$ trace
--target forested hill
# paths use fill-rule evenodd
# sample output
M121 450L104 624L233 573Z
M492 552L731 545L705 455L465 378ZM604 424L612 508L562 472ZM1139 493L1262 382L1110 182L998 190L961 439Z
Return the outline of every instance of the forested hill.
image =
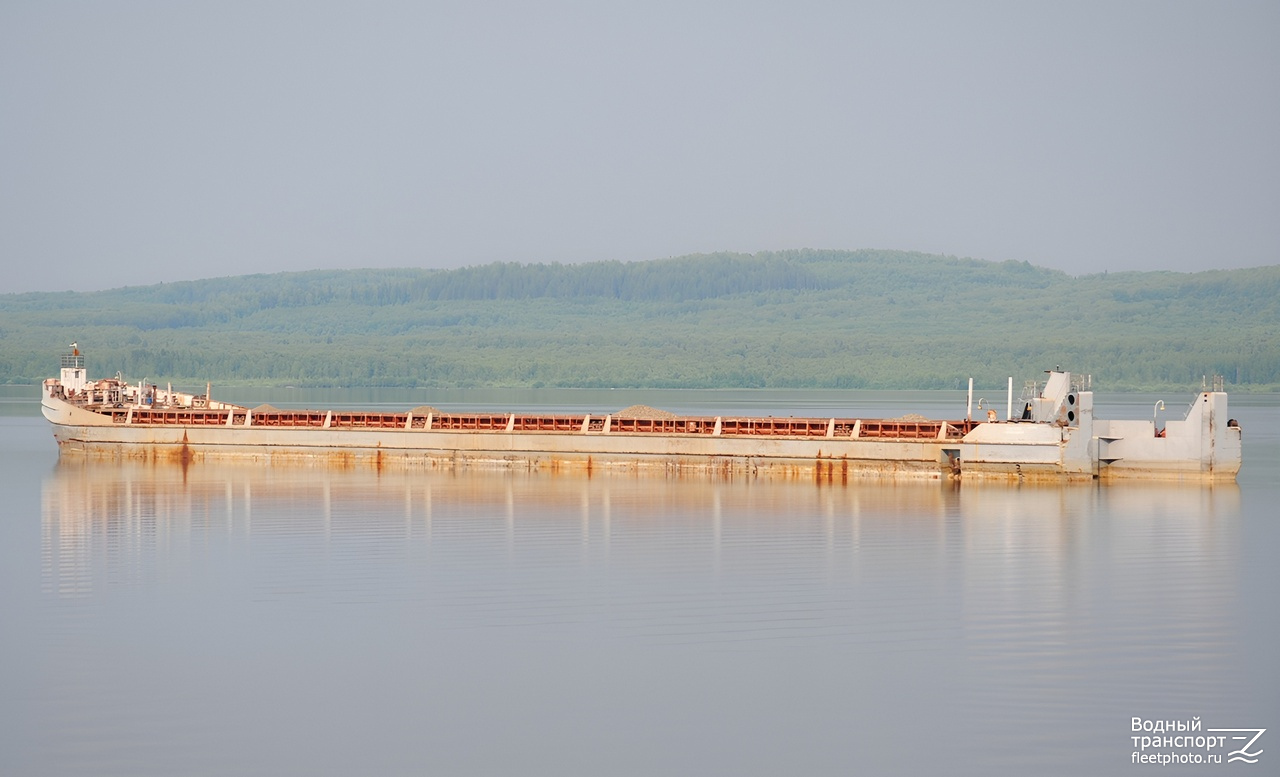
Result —
M1096 386L1114 389L1200 386L1202 375L1223 374L1230 386L1280 390L1280 265L1231 271L1119 273L1075 277L1023 263L998 263L901 252L805 250L779 253L699 255L645 262L568 265L496 264L444 271L402 269L281 273L125 288L93 293L37 293L0 296L0 382L31 383L56 373L57 357L74 340L87 354L91 373L201 385L205 382L293 385L815 387L882 388L959 388L970 378L997 387L1010 375L1032 377L1055 365L1094 376Z

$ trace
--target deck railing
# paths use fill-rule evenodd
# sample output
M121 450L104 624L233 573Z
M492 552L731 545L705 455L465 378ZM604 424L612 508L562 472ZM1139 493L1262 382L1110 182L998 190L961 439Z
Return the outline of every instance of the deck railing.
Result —
M500 433L505 432L570 434L595 433L682 436L705 436L811 438L821 437L908 440L959 439L981 423L977 421L870 420L835 418L785 418L763 417L732 418L700 417L646 418L581 415L485 414L432 413L424 414L349 411L277 410L262 412L246 410L111 408L102 410L113 422L135 425L211 426L287 428L325 428L339 430L385 430Z

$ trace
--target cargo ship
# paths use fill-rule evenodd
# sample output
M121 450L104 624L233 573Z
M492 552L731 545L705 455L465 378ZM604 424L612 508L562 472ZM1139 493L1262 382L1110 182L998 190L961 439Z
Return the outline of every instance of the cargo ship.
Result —
M1021 482L1168 480L1209 483L1234 481L1241 466L1241 427L1228 416L1228 398L1219 377L1195 395L1182 419L1169 419L1162 428L1152 420L1107 420L1094 418L1091 381L1055 368L1014 403L1012 378L1004 418L988 408L985 418L972 418L972 381L964 420L929 420L914 415L894 419L686 416L636 407L617 412L556 415L529 413L456 413L425 406L400 412L255 408L214 400L208 384L204 394L186 393L152 383L129 383L120 377L90 380L83 355L76 346L61 358L61 374L42 383L42 413L52 424L60 455L172 462L187 466L206 460L231 459L265 464L446 470L493 469L596 473L614 472L741 478L811 479L819 483L848 483L859 478L881 478Z

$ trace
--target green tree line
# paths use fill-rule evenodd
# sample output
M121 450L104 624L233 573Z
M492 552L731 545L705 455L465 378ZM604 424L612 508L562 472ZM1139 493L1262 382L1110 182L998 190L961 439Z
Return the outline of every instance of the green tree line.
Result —
M315 386L448 386L958 388L970 377L998 385L1007 376L1031 376L1056 365L1095 377L1095 385L1123 389L1199 386L1203 375L1223 374L1234 387L1280 389L1280 266L1194 273L1134 272L1073 276L1021 262L996 263L906 252L804 250L750 254L711 254L634 263L542 264L501 263L446 271L406 269L302 272L231 277L92 292L0 295L0 382L33 383L56 373L57 357L72 340L81 343L92 373L199 386L205 382Z

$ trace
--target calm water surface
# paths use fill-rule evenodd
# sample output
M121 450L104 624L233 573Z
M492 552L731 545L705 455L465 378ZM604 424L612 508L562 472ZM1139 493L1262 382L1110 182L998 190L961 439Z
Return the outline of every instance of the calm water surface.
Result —
M1268 728L1259 765L1180 766L1179 773L1272 772L1280 762L1280 672L1276 667L1280 589L1280 397L1232 396L1232 414L1243 424L1246 463L1237 486L1013 488L905 484L848 486L499 474L382 474L224 466L165 468L61 462L29 388L0 392L0 773L21 775L386 774L1115 774L1134 772L1131 719L1202 720L1205 728ZM459 409L613 410L638 402L686 412L890 416L911 412L962 418L963 394L803 392L328 392L227 390L224 399L289 406L430 404ZM1099 400L1102 417L1145 417L1162 398L1175 418L1182 401L1143 395Z

